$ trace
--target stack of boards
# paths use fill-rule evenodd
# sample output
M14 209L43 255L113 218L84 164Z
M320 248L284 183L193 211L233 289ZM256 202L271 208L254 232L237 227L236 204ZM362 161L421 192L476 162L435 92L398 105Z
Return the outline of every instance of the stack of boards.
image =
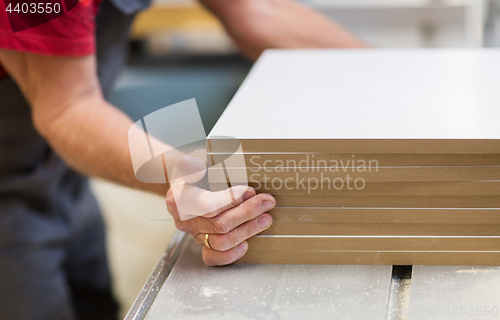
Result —
M210 184L216 189L226 185L248 184L261 193L272 193L278 205L270 212L274 221L270 228L249 240L249 250L239 263L351 264L443 264L500 265L500 92L498 78L500 71L500 51L418 50L270 50L261 56L207 139ZM224 161L235 156L244 158L244 162Z

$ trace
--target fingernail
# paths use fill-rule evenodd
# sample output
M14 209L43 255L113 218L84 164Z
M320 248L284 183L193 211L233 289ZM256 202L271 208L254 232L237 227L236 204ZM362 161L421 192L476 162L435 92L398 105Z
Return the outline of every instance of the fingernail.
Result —
M245 241L241 243L236 247L237 252L242 253L246 251L248 247L248 243Z
M267 201L263 201L261 205L264 210L268 210L274 207L274 206L273 202L266 200Z
M260 217L257 221L257 224L259 228L264 228L268 227L271 223L271 222L267 217L263 216L264 217Z
M246 191L242 197L242 200L245 201L249 199L255 195L251 192L247 191L247 193Z

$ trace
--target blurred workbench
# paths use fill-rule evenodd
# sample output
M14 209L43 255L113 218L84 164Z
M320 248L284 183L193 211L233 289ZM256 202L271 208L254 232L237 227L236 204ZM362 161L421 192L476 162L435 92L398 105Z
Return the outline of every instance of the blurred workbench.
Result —
M204 28L222 30L222 26L214 16L200 5L191 1L158 1L153 3L149 9L138 14L134 21L131 32L132 38L137 39L142 38L154 33L163 32L168 32L175 29L184 28L191 26L198 26Z

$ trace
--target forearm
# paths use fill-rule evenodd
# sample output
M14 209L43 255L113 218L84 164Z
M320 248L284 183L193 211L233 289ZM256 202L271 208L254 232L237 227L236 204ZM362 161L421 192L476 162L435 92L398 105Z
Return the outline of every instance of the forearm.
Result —
M258 57L263 50L270 48L364 48L368 46L337 24L311 9L295 1L289 0L200 0L207 8L220 18L229 33L244 54L254 59Z
M128 131L133 124L130 118L97 95L90 95L69 106L65 107L57 117L53 117L50 122L41 120L36 127L55 151L73 168L88 175L103 178L127 186L153 192L158 194L165 195L168 189L168 184L155 184L143 183L136 179L133 168L129 148Z
M0 62L16 82L32 108L32 118L35 128L47 141L54 150L73 168L83 173L110 180L123 185L165 195L168 189L168 184L151 184L143 183L136 179L129 150L129 130L134 123L121 111L105 101L101 93L96 71L96 60L94 56L76 57L74 58L43 56L8 50L0 50ZM140 129L136 135L145 134Z

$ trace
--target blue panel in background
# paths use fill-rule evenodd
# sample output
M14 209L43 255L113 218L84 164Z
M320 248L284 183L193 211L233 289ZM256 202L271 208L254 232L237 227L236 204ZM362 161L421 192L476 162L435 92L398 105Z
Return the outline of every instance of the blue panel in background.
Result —
M199 108L206 134L209 133L222 113L248 72L250 64L246 62L230 60L220 60L213 62L188 64L184 62L178 65L140 66L128 66L120 77L115 90L109 101L130 116L134 122L155 111L172 104L189 99L195 98Z

